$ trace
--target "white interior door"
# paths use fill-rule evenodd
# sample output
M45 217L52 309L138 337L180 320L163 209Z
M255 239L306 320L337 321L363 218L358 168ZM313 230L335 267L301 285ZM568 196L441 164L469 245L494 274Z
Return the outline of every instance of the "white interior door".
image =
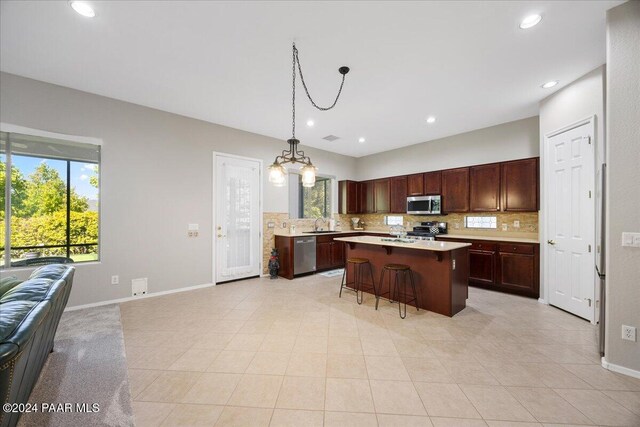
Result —
M259 161L251 160L215 154L215 217L214 248L215 281L217 283L260 275L261 264L261 248L260 235L261 231L260 182L261 165Z
M595 277L594 270L595 208L593 191L595 183L594 160L594 146L591 142L590 134L592 127L590 123L582 125L546 139L546 215L547 275L546 279L549 292L549 303L583 318L594 321L594 311Z

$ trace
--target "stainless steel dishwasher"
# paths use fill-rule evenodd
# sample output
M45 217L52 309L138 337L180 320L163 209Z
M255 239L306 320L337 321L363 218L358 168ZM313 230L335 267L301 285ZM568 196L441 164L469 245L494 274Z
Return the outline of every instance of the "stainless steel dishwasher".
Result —
M316 236L303 236L294 238L294 275L296 275L316 271Z

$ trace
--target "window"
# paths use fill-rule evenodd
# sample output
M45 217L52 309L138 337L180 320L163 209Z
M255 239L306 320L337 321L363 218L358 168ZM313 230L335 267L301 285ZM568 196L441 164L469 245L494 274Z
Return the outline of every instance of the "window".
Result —
M497 227L497 216L465 216L465 228L475 228L496 229Z
M402 226L403 224L403 216L397 215L399 216L385 216L384 219L384 224L391 226Z
M50 263L97 261L99 256L99 176L100 146L13 133L0 133L0 268L39 265Z
M303 187L301 183L301 177L299 178L300 198L299 218L326 218L331 216L331 179L329 178L317 177L314 187Z

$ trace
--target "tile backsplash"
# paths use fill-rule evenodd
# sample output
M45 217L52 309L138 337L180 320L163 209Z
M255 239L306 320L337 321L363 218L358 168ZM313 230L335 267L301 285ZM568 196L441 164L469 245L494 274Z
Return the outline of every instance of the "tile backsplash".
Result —
M438 216L423 216L392 214L391 215L403 217L405 227L409 230L421 222L430 221L447 222L449 234L461 234L476 235L481 234L489 236L505 236L531 238L538 238L538 212L528 212L526 213L487 213L459 214L455 213ZM315 219L290 219L288 213L267 212L263 213L263 274L268 274L268 261L271 250L275 246L274 232L288 230L292 224L296 226L297 231L311 230L314 225ZM364 230L379 231L388 231L389 226L384 223L385 214L344 215L335 213L333 217L337 222L336 226L338 230L351 230L351 218L357 217L364 221ZM477 229L465 227L465 217L470 215L476 217L493 216L497 217L497 229ZM328 223L320 223L321 227L328 228ZM519 228L514 226L514 221L519 221ZM273 229L267 226L273 222ZM506 231L502 227L506 225Z

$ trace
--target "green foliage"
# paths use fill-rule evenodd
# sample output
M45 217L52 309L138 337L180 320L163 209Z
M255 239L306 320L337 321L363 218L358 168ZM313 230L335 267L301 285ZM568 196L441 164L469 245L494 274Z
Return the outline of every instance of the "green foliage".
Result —
M11 186L12 212L19 214L23 214L24 210L25 200L26 196L27 182L20 171L14 167L11 172ZM6 172L6 164L3 155L3 159L0 162L0 218L4 218L5 208L5 194Z
M302 187L302 218L325 218L331 216L330 207L330 198L331 200L330 189L331 181L328 179L324 179L318 178L315 183L314 187Z
M29 177L29 182L27 187L24 216L34 216L45 215L65 209L65 201L66 187L65 183L59 175L58 171L42 162Z
M12 247L52 245L66 244L66 212L63 210L55 213L27 218L12 217L11 228L11 243ZM90 211L84 212L70 212L70 236L71 244L94 243L98 242L98 213ZM42 256L59 254L61 248L41 249ZM71 254L87 253L88 247L71 247ZM16 251L21 255L31 250ZM95 247L89 249L95 251Z
M11 230L11 247L54 245L65 245L67 241L66 184L56 169L42 162L26 180L17 168L13 166L11 175L12 185L11 201L12 205ZM70 192L70 222L69 227L71 244L98 243L98 212L89 211L88 198L79 195L73 187ZM0 166L0 246L4 246L4 224L6 164L3 157ZM71 247L71 254L97 254L97 245L91 246ZM66 257L66 248L43 248L37 250L43 256L61 255ZM31 250L12 250L12 258L22 258L26 252L35 251ZM90 177L90 184L97 187L98 181L98 170L96 166L94 175Z

